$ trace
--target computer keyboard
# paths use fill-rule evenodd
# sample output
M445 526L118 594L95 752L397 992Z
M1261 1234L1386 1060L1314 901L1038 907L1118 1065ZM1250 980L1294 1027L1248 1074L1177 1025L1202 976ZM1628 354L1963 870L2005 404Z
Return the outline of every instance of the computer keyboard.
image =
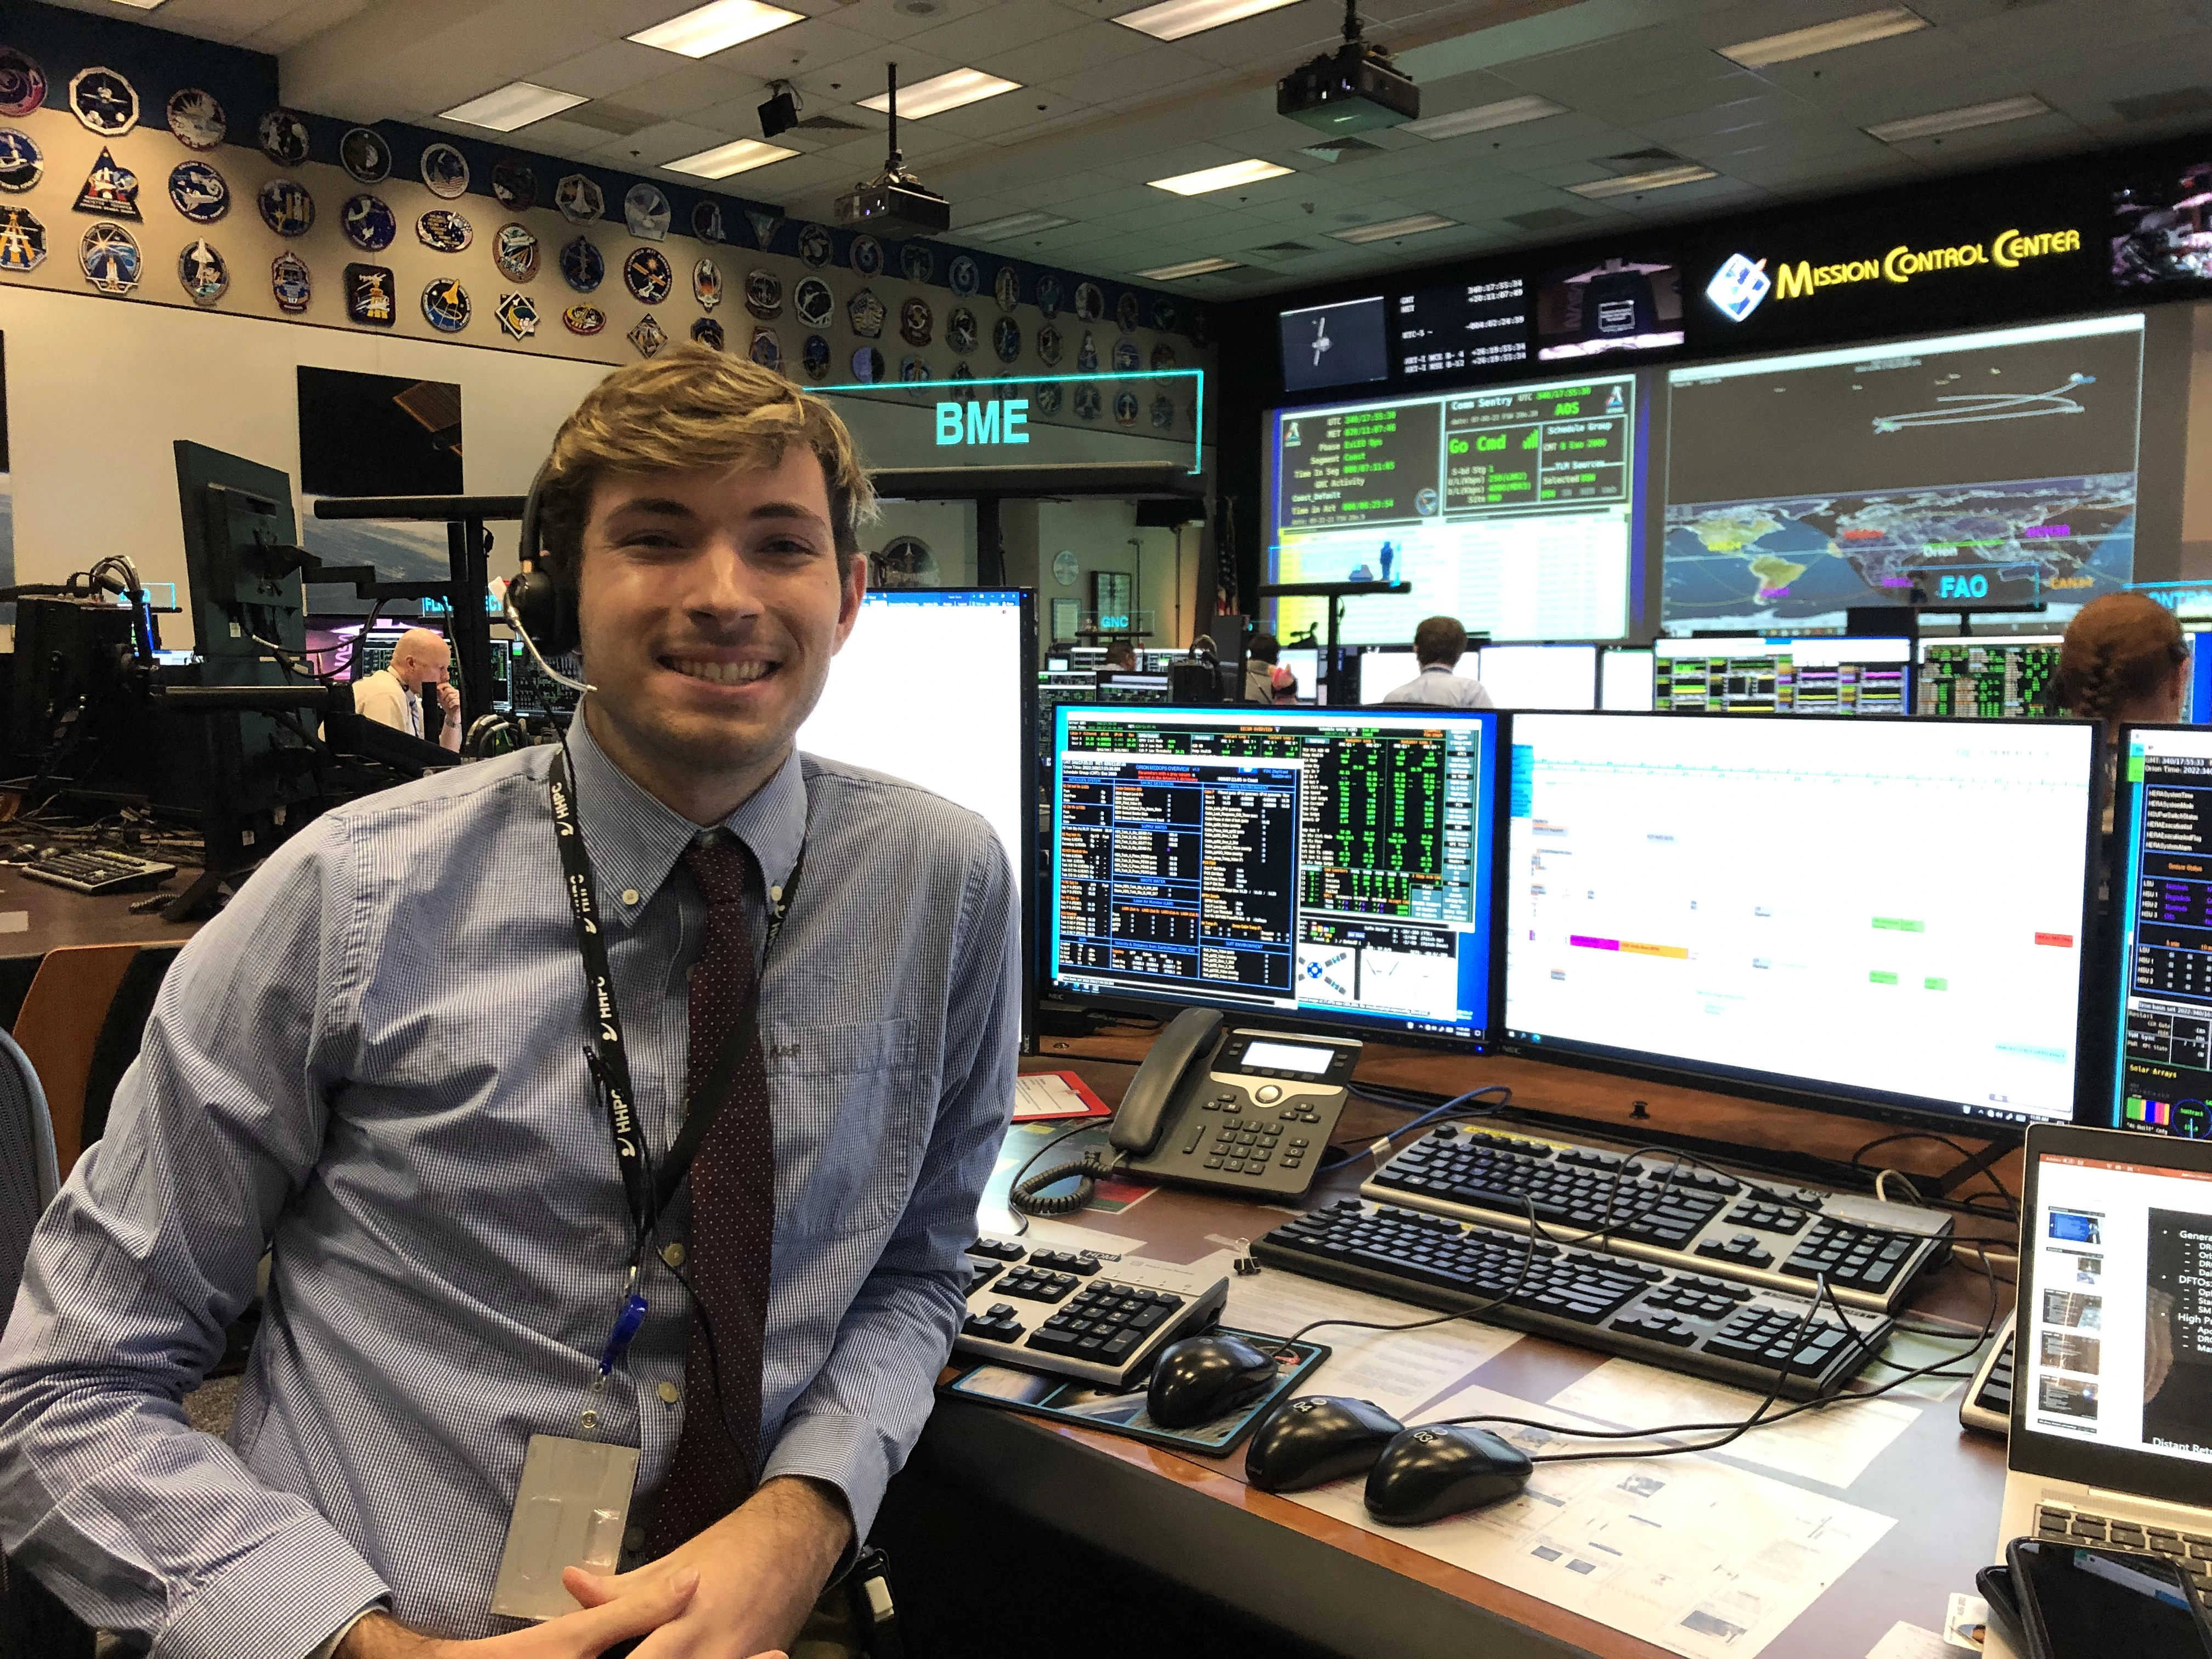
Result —
M2200 1592L2212 1594L2212 1534L2147 1524L2123 1518L2108 1516L2076 1506L2046 1502L2038 1503L2035 1512L2038 1539L2160 1556L2171 1560L2191 1578Z
M1780 1376L1780 1393L1802 1400L1830 1392L1855 1373L1880 1347L1893 1323L1887 1316L1846 1309L1849 1329L1824 1305L1805 1322L1808 1298L1609 1252L1567 1249L1489 1224L1469 1224L1419 1210L1346 1199L1289 1223L1254 1243L1253 1254L1261 1263L1448 1312L1472 1312L1508 1291L1506 1299L1474 1316L1670 1370L1765 1392Z
M1960 1415L1962 1427L2008 1437L2014 1380L2014 1316L2008 1315L1961 1400Z
M1631 1164L1620 1154L1559 1140L1446 1126L1391 1157L1360 1188L1368 1199L1516 1229L1527 1228L1524 1199L1550 1237L1574 1242L1594 1238L1611 1251L1794 1293L1824 1273L1838 1301L1860 1308L1892 1313L1920 1273L1943 1261L1952 1225L1948 1217L1864 1198L1753 1182L1651 1153Z
M1140 1258L1027 1249L1014 1241L983 1238L969 1247L971 1273L965 1318L953 1344L957 1352L1027 1369L1062 1374L1118 1389L1131 1386L1168 1343L1214 1323L1226 1299L1228 1279Z
M102 849L74 849L57 852L21 866L22 874L33 879L88 894L129 891L155 886L177 873L177 866Z

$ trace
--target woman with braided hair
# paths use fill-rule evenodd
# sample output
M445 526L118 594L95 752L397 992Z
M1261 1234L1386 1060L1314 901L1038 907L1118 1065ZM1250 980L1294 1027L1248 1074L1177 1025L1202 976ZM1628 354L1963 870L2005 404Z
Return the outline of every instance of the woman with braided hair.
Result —
M2191 657L2188 642L2173 614L2145 594L2119 592L2099 598L2083 607L2066 630L2053 691L2057 706L2070 715L2104 722L2105 748L2100 793L2103 840L2107 845L2113 829L2113 797L2119 730L2127 724L2174 724L2181 720ZM2109 879L2100 883L2100 909L2105 908ZM2109 874L2110 859L2100 855L2100 866Z

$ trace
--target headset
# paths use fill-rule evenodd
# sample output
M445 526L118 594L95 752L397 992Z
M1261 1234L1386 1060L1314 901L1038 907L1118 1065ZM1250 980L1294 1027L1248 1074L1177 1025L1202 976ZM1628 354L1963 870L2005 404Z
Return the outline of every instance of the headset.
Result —
M505 618L521 638L539 669L552 679L583 694L595 689L556 670L547 659L564 656L579 650L580 642L574 586L546 568L539 520L542 495L550 460L535 475L523 509L518 550L523 569L505 587L502 608Z

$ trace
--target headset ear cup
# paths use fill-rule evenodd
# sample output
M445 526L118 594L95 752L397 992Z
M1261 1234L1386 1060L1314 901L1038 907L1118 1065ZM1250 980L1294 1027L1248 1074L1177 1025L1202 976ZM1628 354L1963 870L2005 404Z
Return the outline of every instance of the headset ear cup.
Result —
M550 659L577 650L579 642L573 594L547 571L541 568L517 574L510 582L507 596L517 618L539 652Z

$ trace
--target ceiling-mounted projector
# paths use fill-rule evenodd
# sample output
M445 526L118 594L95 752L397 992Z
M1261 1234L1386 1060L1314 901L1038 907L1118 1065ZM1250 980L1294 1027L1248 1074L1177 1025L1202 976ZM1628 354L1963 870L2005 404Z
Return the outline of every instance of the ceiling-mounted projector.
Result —
M905 168L897 140L896 64L888 65L889 149L884 171L873 179L862 182L835 203L836 219L842 226L867 232L905 235L942 235L950 229L950 206L946 199L931 191Z
M1336 52L1315 58L1282 79L1278 85L1278 112L1328 134L1337 135L1403 124L1419 117L1419 87L1391 62L1388 50L1364 42L1354 0L1347 0L1343 45Z

